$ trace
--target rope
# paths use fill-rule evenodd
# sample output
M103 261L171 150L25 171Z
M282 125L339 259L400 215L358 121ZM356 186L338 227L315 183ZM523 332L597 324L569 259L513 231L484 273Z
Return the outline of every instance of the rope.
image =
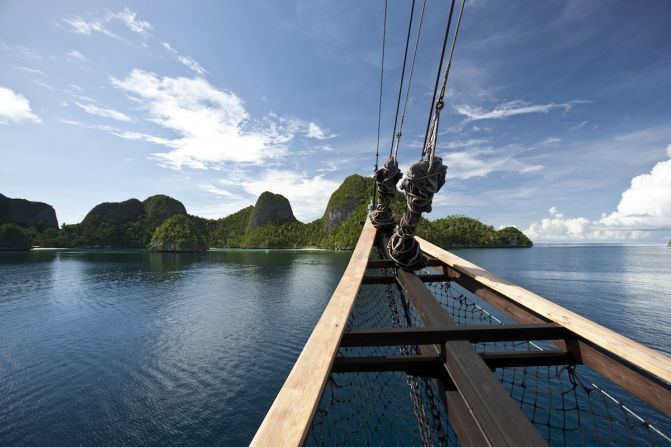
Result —
M432 121L435 100L438 89L438 85L440 81L440 74L442 69L445 52L447 45L451 23L452 21L453 12L456 0L452 0L447 23L446 28L445 34L441 51L440 61L438 66L438 70L434 87L433 96L430 105L430 111L426 129L424 143L423 148L426 147L428 136ZM424 156L424 148L421 155Z
M426 0L424 0L421 13L416 39L408 82L406 92L401 120L398 133L396 135L396 143L394 151L389 155L396 159L397 157L398 151L404 123L413 76L416 58L423 22L426 4Z
M380 134L381 124L382 96L383 90L384 65L385 55L386 38L387 18L388 0L385 0L383 28L382 53L381 60L380 82L379 89L378 119L377 132L377 139L376 150L375 167L374 171L378 171L379 155ZM376 189L374 185L373 192L373 199L372 203L376 203Z
M395 158L389 158L382 167L375 172L376 186L378 197L376 208L370 215L371 221L376 228L382 232L389 233L394 227L393 214L390 207L391 201L394 197L396 193L396 186L402 175Z
M439 97L435 104L435 112L431 121L430 130L425 141L422 153L422 158L426 155L428 155L432 165L434 159L437 142L437 137L440 117L440 113L444 106L444 100L446 88L455 48L456 43L463 15L465 0L462 0L460 11L455 31L452 42L450 53L443 78Z
M405 73L406 69L406 64L412 26L414 14L415 6L415 0L413 0L411 6L411 11L408 26L404 56L403 61L402 70L399 87L399 91L397 97L397 103L394 124L391 142L390 156L391 158L394 150L394 141L397 134L396 133L401 99Z
M409 168L401 185L401 189L405 190L406 202L406 210L388 243L389 255L398 265L409 270L417 270L425 267L425 259L415 238L417 227L423 212L430 212L434 194L438 192L445 182L447 167L442 164L442 160L436 157L437 164L430 161L420 160Z

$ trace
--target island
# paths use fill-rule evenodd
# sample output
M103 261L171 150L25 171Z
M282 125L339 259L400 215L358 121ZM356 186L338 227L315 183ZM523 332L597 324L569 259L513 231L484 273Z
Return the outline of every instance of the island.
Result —
M296 219L289 200L280 194L264 191L254 204L220 219L208 219L188 214L184 205L174 198L164 195L153 195L142 201L134 198L119 202L105 202L94 207L80 223L58 227L54 211L52 216L45 203L20 201L21 213L7 212L8 206L0 202L0 223L16 226L10 232L12 240L18 241L17 231L25 235L32 244L45 247L118 248L146 248L156 251L201 251L209 248L293 248L352 249L358 238L366 215L374 180L355 174L346 178L332 195L322 216L312 222L304 223ZM475 219L460 214L432 220L423 218L418 227L418 235L444 248L499 247L529 247L534 244L520 231L513 227L496 229ZM390 205L397 222L405 209L405 197L398 191ZM14 245L25 247L25 241ZM39 204L31 209L31 203Z
M149 247L152 251L169 252L193 252L206 251L208 248L207 243L198 229L192 221L186 216L182 214L176 214L166 220L157 227L151 240Z

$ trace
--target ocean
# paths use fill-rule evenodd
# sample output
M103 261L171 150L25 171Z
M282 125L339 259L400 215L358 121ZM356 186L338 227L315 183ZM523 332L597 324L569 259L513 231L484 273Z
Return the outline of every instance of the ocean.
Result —
M43 250L21 253L0 252L0 445L244 445L248 444L312 330L346 266L351 252L280 250L217 250L196 254L161 254L142 251ZM472 249L455 251L458 255L593 320L660 351L671 354L671 249L661 246L594 245L552 246L538 245L529 249Z

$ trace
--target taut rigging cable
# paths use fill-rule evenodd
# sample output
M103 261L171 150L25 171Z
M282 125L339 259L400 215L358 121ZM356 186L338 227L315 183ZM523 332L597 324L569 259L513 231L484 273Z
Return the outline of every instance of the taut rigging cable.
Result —
M382 53L381 60L380 82L379 89L378 121L377 130L376 158L375 161L375 171L378 171L379 155L380 131L381 125L382 94L383 92L384 65L385 55L386 38L387 18L388 0L385 0L383 27ZM377 190L374 185L373 190L373 197L372 204L376 203L376 194Z
M394 143L396 136L396 132L397 126L404 79L406 68L407 57L413 20L415 7L415 0L412 0L410 18L409 18L403 62L396 107L395 117L392 136L391 142L390 153L391 158L394 151Z
M447 45L452 19L454 7L457 0L452 0L448 19L442 47L441 51L441 55L434 87L433 96L430 105L430 111L426 129L422 153L422 157L424 154L424 149L426 146L429 133L431 126L434 108L435 100L438 89L438 85L440 81L440 77L442 69L445 52Z
M415 64L423 22L426 4L426 0L424 0L421 13L413 55L409 77L406 92L402 114L398 132L395 136L396 140L395 146L389 156L396 159L400 143L400 139L402 135L402 131L404 123L413 76Z
M431 121L430 131L430 135L425 136L425 144L422 151L421 160L425 155L429 155L430 165L433 163L437 142L437 138L439 123L440 113L444 105L444 100L446 88L446 84L448 79L454 53L456 42L460 28L465 4L465 0L462 0L459 15L452 42L450 53L443 78L440 94L438 99L435 104L435 112Z

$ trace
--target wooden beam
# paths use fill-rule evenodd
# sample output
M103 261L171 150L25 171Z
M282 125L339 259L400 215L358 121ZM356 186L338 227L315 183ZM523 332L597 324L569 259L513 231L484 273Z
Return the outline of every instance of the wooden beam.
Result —
M535 428L473 348L469 342L461 341L450 341L443 345L441 353L446 368L457 392L447 396L447 400L458 398L457 394L461 396L470 416L474 421L455 424L455 430L461 440L465 439L482 438L490 445L503 446L537 446L546 444ZM399 269L397 273L398 282L405 294L412 303L425 327L456 327L455 323L426 287L410 272ZM472 427L480 427L481 435L470 433L465 430L459 431L459 424ZM463 416L450 413L448 407L448 417Z
M362 284L387 284L396 283L396 280L394 276L371 275L367 275L362 279ZM425 282L443 282L449 279L445 275L439 274L425 274L421 275L417 275L419 279Z
M578 362L571 353L563 351L539 351L534 351L489 352L478 353L490 369L509 367L540 366L565 365L574 365Z
M369 260L367 268L370 269L394 268L397 267L395 262L393 260L386 259L382 260ZM435 259L429 259L427 266L442 266L443 262L439 260Z
M376 228L367 220L345 271L327 306L275 400L250 445L262 447L269 446L298 446L302 444L309 431L312 419L317 408L351 310L359 290L376 234Z
M449 378L442 359L439 355L416 355L414 356L370 356L336 357L332 369L332 373L355 372L371 372L402 371L409 374L427 377L439 378L444 380ZM563 365L575 364L575 360L569 353L561 351L518 351L514 352L492 352L478 353L490 369L509 367L536 366Z
M371 356L336 357L333 365L332 372L336 373L349 372L373 372L400 371L415 375L426 377L443 377L445 373L442 360L438 355L416 355L414 356Z
M385 328L353 329L343 335L341 346L385 346L435 344L441 344L448 341L461 340L472 342L520 341L564 339L571 337L572 333L562 326L552 323L545 324L511 325L484 325L470 326L445 329L437 329L424 327L402 328Z
M423 251L445 263L449 277L475 294L518 321L527 322L550 321L561 325L575 334L579 341L574 344L575 354L583 363L611 380L635 396L646 402L667 416L671 418L671 357L634 341L587 319L523 288L493 274L478 266L432 244L418 237L417 239Z

